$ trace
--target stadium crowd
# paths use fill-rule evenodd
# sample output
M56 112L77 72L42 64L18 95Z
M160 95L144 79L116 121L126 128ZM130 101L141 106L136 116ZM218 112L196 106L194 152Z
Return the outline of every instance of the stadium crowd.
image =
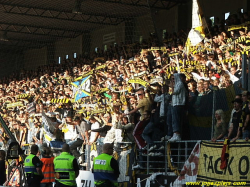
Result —
M119 147L126 147L129 142L135 143L142 150L147 144L151 147L157 141L164 137L170 141L178 141L182 139L188 139L187 116L188 107L199 97L212 93L213 88L223 89L231 86L241 79L242 51L248 50L248 41L250 41L250 30L244 27L249 19L248 14L242 14L241 20L235 15L230 16L226 21L227 25L223 22L213 26L209 23L206 38L195 47L184 48L187 35L184 31L165 35L163 47L156 48L159 44L156 35L152 34L148 40L140 43L112 45L106 50L98 49L87 57L79 57L72 60L66 59L60 64L57 63L41 66L36 70L22 70L0 80L0 89L1 115L21 146L34 143L41 146L44 142L48 143L52 140L64 141L68 143L74 156L78 158L80 154L77 148L83 145L114 143ZM227 130L223 128L223 136L219 136L221 128L217 128L213 141L218 137L222 139ZM1 138L4 143L9 139L1 128ZM242 24L241 28L233 30L229 25ZM85 93L84 97L77 96L81 91Z

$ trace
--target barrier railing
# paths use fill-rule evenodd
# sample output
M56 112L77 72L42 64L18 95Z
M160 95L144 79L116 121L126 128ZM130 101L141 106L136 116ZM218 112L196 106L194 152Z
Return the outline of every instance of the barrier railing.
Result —
M155 149L151 150L149 146L147 144L146 149L142 150L137 150L138 152L136 159L138 164L141 166L136 168L137 169L141 169L146 170L146 174L148 174L156 172L165 172L166 175L176 173L174 174L178 175L178 173L182 168L185 162L189 157L189 156L195 145L200 140L189 140L173 142L169 142L167 140L163 142L159 141L154 142L156 146ZM163 144L164 148L165 149L159 149Z

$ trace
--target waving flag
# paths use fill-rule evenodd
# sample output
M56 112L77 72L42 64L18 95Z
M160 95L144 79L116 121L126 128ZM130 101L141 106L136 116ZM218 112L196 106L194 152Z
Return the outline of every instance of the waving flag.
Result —
M205 37L203 25L200 13L199 6L197 0L193 0L192 17L192 28L189 33L188 36L188 38L186 44L187 47L192 46L194 46L201 42Z
M91 84L90 77L92 76L88 76L88 77L83 78L75 82L70 83L74 86L72 86L74 99L75 102L84 97L90 96L91 88Z
M48 132L53 134L56 129L55 125L56 124L52 122L50 118L46 115L44 111L42 111L42 121L44 125L44 129Z

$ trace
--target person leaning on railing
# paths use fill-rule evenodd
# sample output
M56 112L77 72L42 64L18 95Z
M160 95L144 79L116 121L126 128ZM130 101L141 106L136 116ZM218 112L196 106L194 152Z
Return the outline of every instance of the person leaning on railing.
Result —
M214 143L217 140L223 139L227 132L227 124L225 123L224 114L223 110L221 109L218 110L216 110L215 113L216 123L214 129L214 134L212 140Z

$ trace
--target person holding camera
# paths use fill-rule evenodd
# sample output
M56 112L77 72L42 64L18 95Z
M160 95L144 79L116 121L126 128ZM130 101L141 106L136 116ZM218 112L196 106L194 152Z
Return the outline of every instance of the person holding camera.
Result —
M41 169L43 164L42 163L38 157L36 156L38 152L38 146L34 144L34 145L31 146L31 153L30 155L26 157L24 164L24 169L27 179L27 181L28 187L36 187L40 186L40 184L44 176Z

